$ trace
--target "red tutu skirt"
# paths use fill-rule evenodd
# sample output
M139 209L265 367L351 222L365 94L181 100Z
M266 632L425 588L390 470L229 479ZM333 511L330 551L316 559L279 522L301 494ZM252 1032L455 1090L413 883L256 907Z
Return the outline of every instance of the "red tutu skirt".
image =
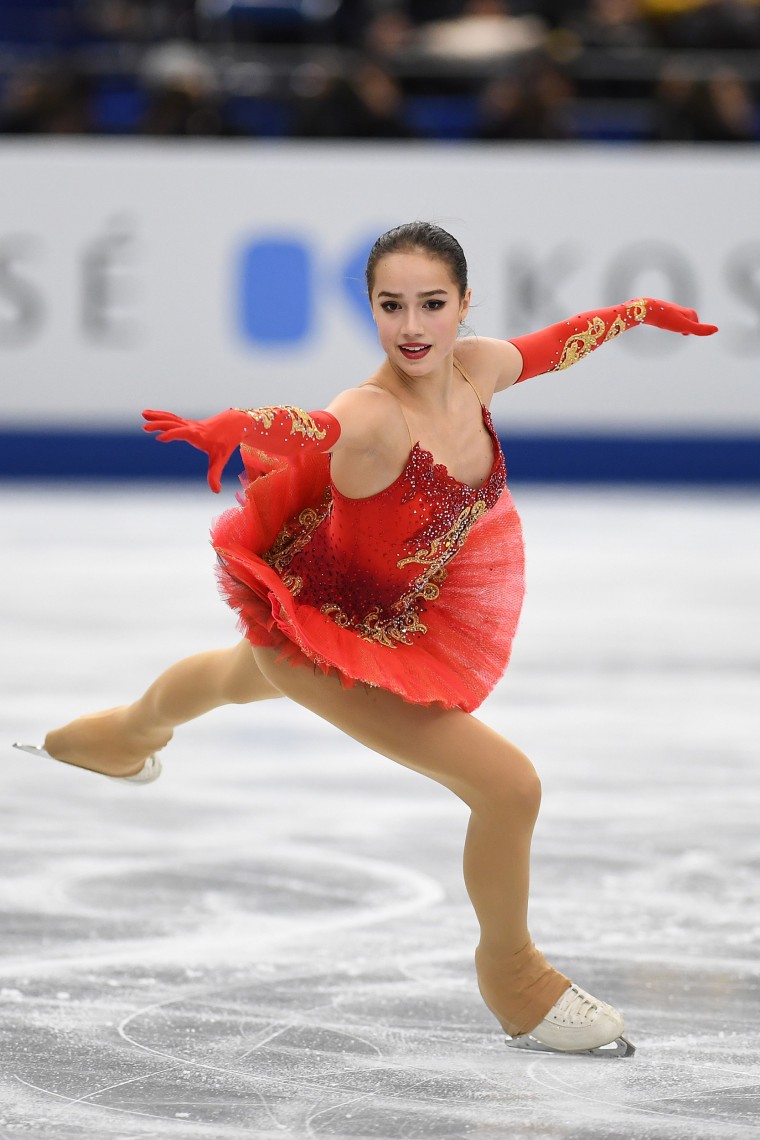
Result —
M368 499L352 500L338 494L330 482L329 456L311 453L286 462L259 454L245 456L249 477L235 507L225 512L212 526L212 543L219 557L218 577L221 594L239 616L239 627L252 645L275 648L293 665L316 665L325 673L335 672L346 687L359 682L393 692L410 702L472 711L488 696L508 664L524 592L524 561L520 521L504 480L500 449L487 494L457 482L416 445L406 470L390 488ZM335 605L336 584L349 560L355 577L387 587L388 577L368 568L375 551L389 551L389 532L396 552L420 546L419 519L424 516L427 526L425 555L385 560L393 574L395 565L415 563L411 572L424 574L413 582L415 592L401 623L378 616L395 608L371 607L372 620L352 618L349 605ZM418 533L412 541L404 532L405 520L414 518ZM470 510L466 527L441 529L451 518L460 523ZM327 593L318 589L321 574L332 583ZM446 548L445 569L432 561Z

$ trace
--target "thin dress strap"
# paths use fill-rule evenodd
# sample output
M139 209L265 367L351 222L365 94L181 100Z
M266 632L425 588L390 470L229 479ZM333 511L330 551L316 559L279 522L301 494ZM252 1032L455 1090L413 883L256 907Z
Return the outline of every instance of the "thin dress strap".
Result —
M458 359L455 356L453 360L454 365L474 391L482 408L483 406L483 402L478 391L478 390L465 369Z
M360 386L365 387L373 387L392 395L397 401L399 405L409 436L411 448L414 449L415 444L404 409L403 404L398 396L390 390L372 382L367 382Z

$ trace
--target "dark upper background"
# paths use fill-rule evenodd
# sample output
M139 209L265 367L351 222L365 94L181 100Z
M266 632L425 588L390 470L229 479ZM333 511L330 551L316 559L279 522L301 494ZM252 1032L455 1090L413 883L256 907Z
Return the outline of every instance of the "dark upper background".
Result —
M279 0L279 4L227 0L0 0L0 132L5 135L142 136L206 138L570 140L716 142L752 143L760 139L760 0Z

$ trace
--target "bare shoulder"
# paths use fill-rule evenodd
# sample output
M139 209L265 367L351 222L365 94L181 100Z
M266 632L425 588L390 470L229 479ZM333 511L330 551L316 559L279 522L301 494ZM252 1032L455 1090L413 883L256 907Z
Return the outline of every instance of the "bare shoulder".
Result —
M399 402L392 394L373 384L363 384L340 392L328 406L327 410L338 419L341 429L341 435L332 451L351 449L362 452L375 452L384 450L386 442L393 448L396 435L406 435Z
M333 484L340 493L351 498L362 498L374 494L388 486L399 475L409 451L408 435L399 400L381 387L368 383L341 392L330 405L328 409L338 420L341 426L341 435L332 449L331 476Z
M495 392L502 391L516 382L523 367L522 357L516 346L509 341L486 337L471 336L459 339L454 350L455 357L461 364L477 388L484 403L489 404Z

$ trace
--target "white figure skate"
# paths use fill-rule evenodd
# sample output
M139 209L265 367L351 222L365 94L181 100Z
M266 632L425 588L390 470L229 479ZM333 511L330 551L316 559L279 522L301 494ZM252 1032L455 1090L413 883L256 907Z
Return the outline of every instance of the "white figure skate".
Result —
M106 776L110 779L137 784L147 784L153 782L160 776L162 769L161 761L155 754L151 754L140 771L132 775L120 777ZM32 745L14 742L13 747L33 755L51 759L55 759L41 746ZM84 771L94 771L85 767ZM70 765L77 767L83 767L78 765ZM105 773L95 773L105 775Z
M611 1006L593 997L576 985L571 985L539 1024L528 1033L506 1039L506 1043L510 1048L548 1053L571 1053L610 1057L633 1056L636 1047L623 1036L624 1023L621 1014Z

